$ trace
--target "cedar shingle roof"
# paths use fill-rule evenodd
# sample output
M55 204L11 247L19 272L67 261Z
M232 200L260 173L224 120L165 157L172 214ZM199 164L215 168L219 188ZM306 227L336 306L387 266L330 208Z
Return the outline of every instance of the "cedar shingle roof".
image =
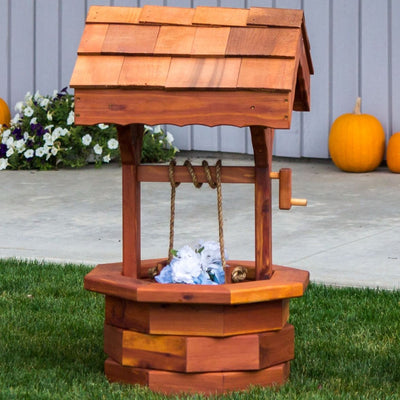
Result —
M159 112L164 100L174 109L160 115L157 123L174 123L181 125L192 123L202 123L206 125L229 124L240 126L258 124L273 127L289 127L292 108L302 111L310 110L309 92L310 76L313 72L308 39L302 10L259 8L244 9L213 7L182 8L178 7L146 6L142 8L122 7L91 6L79 48L77 60L70 84L76 92L77 123L95 123L94 108L107 122L128 123L154 123L154 118L150 121L140 114L135 96L146 97L149 107L154 107L152 114ZM231 97L238 95L237 103L243 104L244 99L254 98L253 105L248 104L251 111L249 117L229 120L228 110L222 111L227 115L223 118L219 109L228 97L228 103L235 103ZM193 99L193 118L181 116L190 98L190 92ZM199 92L207 92L215 102L206 110L207 95ZM124 100L126 104L117 104L109 97L114 93L114 99ZM88 111L91 95L97 97L96 104L91 104ZM241 112L239 105L234 109L230 108L235 115ZM128 112L137 114L129 117L121 115ZM179 93L184 97L180 100L175 100Z

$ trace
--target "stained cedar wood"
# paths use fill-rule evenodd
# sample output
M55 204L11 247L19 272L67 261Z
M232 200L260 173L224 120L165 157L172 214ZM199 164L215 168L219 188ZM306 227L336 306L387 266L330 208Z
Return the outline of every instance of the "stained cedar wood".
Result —
M279 59L259 58L255 58L242 58L241 66L237 84L237 89L261 89L282 90L291 91L296 72L296 59Z
M279 208L284 210L288 210L291 208L292 188L292 172L290 168L282 168L279 172L280 177L279 180Z
M212 55L219 56L224 56L229 36L230 31L230 27L208 27L204 26L196 29L196 32L191 53L192 56L208 56ZM210 45L212 42L212 46Z
M170 72L164 86L168 89L173 89L177 88L188 89L192 88L196 89L200 88L221 89L236 87L241 63L239 58L232 59L224 58L172 58Z
M254 149L255 173L255 221L258 221L255 225L255 250L256 280L265 279L269 279L272 274L272 208L271 185L270 174L272 170L272 154L274 130L260 126L250 126L253 149Z
M264 369L256 371L230 372L194 373L189 374L131 367L125 367L119 364L110 358L105 361L105 374L110 381L131 384L147 385L151 391L175 395L183 393L202 393L212 395L225 393L230 391L243 389L252 385L270 386L283 384L289 376L290 366L289 362L283 363Z
M247 22L248 14L248 9L230 8L210 7L200 6L195 9L195 13L192 22L193 25L211 25L234 26L246 26Z
M108 29L103 44L102 53L107 54L153 54L160 29L160 26L119 25L115 25L111 24ZM105 64L103 68L107 69L107 64Z
M114 89L77 89L75 91L75 116L81 125L93 125L99 123L114 123L123 125L140 122L151 125L168 123L180 126L191 124L202 124L207 126L230 125L241 127L252 125L263 125L282 129L290 127L291 110L289 110L288 93L279 93L251 91L236 91L234 95L224 91L199 91L194 95L192 90L171 91L138 89L133 91Z
M114 56L94 55L87 56L83 55L78 57L74 69L73 75L71 79L70 85L75 85L79 82L86 82L86 85L93 87L102 87L106 86L111 87L118 87L118 81L124 60L124 56ZM104 68L106 64L108 68Z
M229 38L226 50L226 56L259 56L280 57L287 58L296 56L298 39L300 34L299 29L282 28L250 27L232 27Z
M93 269L90 273L86 275L84 283L85 289L109 295L140 302L163 302L195 304L244 304L248 302L261 302L302 296L309 282L309 271L274 265L271 279L245 282L239 284L213 285L190 285L174 284L164 285L140 279L134 279L121 275L121 263L102 264Z
M272 26L291 27L295 27L299 28L302 26L304 14L303 10L273 8L272 8L251 7L249 11L247 22L248 25L263 25Z
M254 183L255 176L254 167L245 167L221 166L221 183ZM138 172L137 179L141 182L169 182L169 175L168 173L169 167L164 165L154 165L151 164L147 165L142 165L138 166ZM182 166L175 166L175 182L192 183L192 179L186 167ZM202 166L194 166L193 168L197 177L199 182L207 183L206 175ZM215 166L209 166L212 176L215 177Z
M124 58L124 60L118 80L118 85L131 87L133 86L144 87L148 86L155 87L164 87L168 74L171 61L171 57L152 57L148 56L136 57L128 57L130 56Z
M80 43L78 50L78 54L84 54L88 53L93 54L100 54L102 49L103 42L105 38L108 28L109 24L86 24Z
M285 299L260 302L253 304L228 305L216 304L171 304L146 302L142 303L106 295L106 323L120 328L132 330L144 333L154 334L196 336L219 337L281 330L288 321L289 313L289 300Z
M161 26L154 50L155 55L159 54L168 55L187 55L191 53L191 51L196 31L196 27L188 26Z
M144 126L140 124L134 124L127 126L117 126L122 165L122 190L123 246L123 275L135 278L138 278L140 273L141 252L140 219L140 184L137 179L137 167L140 163Z
M134 24L139 22L139 17L142 11L142 8L128 7L119 7L115 6L111 7L97 6L91 6L86 19L86 23L113 23L130 24Z
M168 7L148 5L144 5L141 13L139 18L139 22L142 23L167 24L180 25L191 25L195 10L194 8L172 7Z
M173 335L158 335L146 334L130 330L125 330L105 323L104 332L104 352L116 361L125 366L184 372L204 372L253 370L266 368L273 365L292 360L294 356L294 327L288 323L279 331L240 335L223 338L185 336ZM246 357L243 357L243 349L246 349Z

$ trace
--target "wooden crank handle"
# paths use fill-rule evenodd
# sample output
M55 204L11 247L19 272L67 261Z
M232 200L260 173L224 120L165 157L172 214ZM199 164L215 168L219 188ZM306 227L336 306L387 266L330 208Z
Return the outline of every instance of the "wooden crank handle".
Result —
M294 206L307 206L307 199L293 198L291 200L291 205Z

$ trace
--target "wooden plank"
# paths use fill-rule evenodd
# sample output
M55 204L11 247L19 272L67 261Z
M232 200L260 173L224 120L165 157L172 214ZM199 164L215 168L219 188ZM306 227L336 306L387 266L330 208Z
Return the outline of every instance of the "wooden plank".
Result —
M139 20L140 23L170 24L175 25L191 25L192 21L195 11L193 8L175 7L169 7L149 5L144 5L141 12Z
M208 55L223 56L225 55L227 45L230 32L230 27L197 27L191 54L197 56L204 56ZM212 43L212 46L209 44Z
M252 143L254 151L255 169L255 252L256 280L269 279L272 274L272 201L270 173L272 169L272 157L273 139L274 133L273 129L266 128L259 126L251 126Z
M165 26L161 26L154 50L154 54L171 55L190 55L193 44L194 39L196 32L196 28L191 26L186 26L182 27L178 26Z
M131 24L138 23L140 14L142 9L135 7L121 7L115 6L111 7L107 6L94 6L96 5L90 7L86 20L87 23L110 23Z
M235 166L221 166L221 183L254 183L255 177L254 167L243 166L239 167ZM138 168L138 174L137 179L141 182L169 182L169 175L168 173L169 167L165 165L156 165L151 164L147 165L140 165ZM182 166L175 166L175 182L192 183L192 179L186 167ZM207 183L206 175L202 166L194 166L193 168L199 182ZM215 167L210 165L211 176L215 178Z
M192 23L200 25L235 26L246 26L247 22L248 14L248 9L231 8L209 7L200 6L195 9L195 12Z
M267 27L263 28L257 27L252 28L246 27L233 27L231 29L226 52L226 56L266 56L275 57L294 58L297 53L298 42L301 35L301 30L293 28L271 28Z
M117 126L119 144L122 164L122 227L123 231L122 235L123 247L123 275L135 278L138 278L140 274L141 250L140 217L141 213L140 202L140 184L137 179L137 167L140 163L144 126L139 124L124 126Z
M105 323L104 332L104 349L105 353L120 364L124 366L193 373L205 372L257 370L294 359L294 327L288 323L281 331L239 335L223 338L170 335L155 335L126 330Z
M292 91L296 76L296 59L264 58L250 57L252 58L242 58L241 68L237 84L238 89L260 89L281 90Z
M81 40L78 50L78 54L89 54L87 53L96 54L100 54L102 49L103 44L109 25L107 24L87 24L84 29Z
M272 8L250 7L247 23L249 25L262 25L280 27L295 27L299 28L302 26L304 13L303 10L290 9L276 8Z
M267 386L272 386L281 385L289 378L290 362L284 363L256 371L232 372L190 373L184 373L145 369L130 367L124 367L110 358L105 361L105 374L110 381L131 384L136 384L148 386L150 390L172 395L178 395L184 392L193 394L197 393L201 393L209 395L221 394L236 390L243 390L252 385Z
M93 88L106 86L111 87L117 87L121 70L124 60L124 56L87 55L82 55L77 58L70 83L71 86L81 85L82 83Z
M175 89L179 88L186 89L236 89L241 62L240 58L197 58L175 57L171 59L171 65L166 83L166 88L171 89Z
M160 28L157 26L150 26L146 25L142 26L136 25L119 25L110 25L102 47L102 53L109 54L117 53L118 54L153 54Z
M129 87L149 87L149 86L158 88L165 87L165 85L171 61L171 57L161 57L139 56L135 57L131 56L126 56L124 60L118 82L120 86Z
M74 86L76 95L75 108L75 124L90 125L101 123L114 123L123 125L140 122L151 125L164 124L171 124L181 126L191 124L200 124L208 126L225 125L231 125L240 127L252 125L261 125L284 129L289 127L288 114L288 108L285 98L287 99L287 93L278 93L247 91L238 91L234 93L227 91L182 91L140 90L130 91L114 89L107 89L90 90L80 89L83 81L76 81Z

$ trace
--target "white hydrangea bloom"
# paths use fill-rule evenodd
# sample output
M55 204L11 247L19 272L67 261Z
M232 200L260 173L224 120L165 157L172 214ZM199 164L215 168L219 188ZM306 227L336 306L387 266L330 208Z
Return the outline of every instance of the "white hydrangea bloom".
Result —
M94 153L98 155L101 155L103 151L102 146L101 146L98 144L96 144L93 149Z
M5 170L7 168L8 164L8 160L5 158L0 158L0 170Z
M74 122L74 111L71 110L68 116L67 121L67 125L72 125Z
M107 142L107 144L108 148L112 150L118 148L118 141L116 139L112 138Z
M173 262L171 262L172 269L172 273L173 281L179 283L183 283L194 284L194 280L201 274L202 270L200 264L200 259L199 254L194 251L190 246L186 245L179 250L177 257L173 259Z
M82 137L82 143L86 146L87 146L91 143L92 139L92 138L90 134L87 134Z

